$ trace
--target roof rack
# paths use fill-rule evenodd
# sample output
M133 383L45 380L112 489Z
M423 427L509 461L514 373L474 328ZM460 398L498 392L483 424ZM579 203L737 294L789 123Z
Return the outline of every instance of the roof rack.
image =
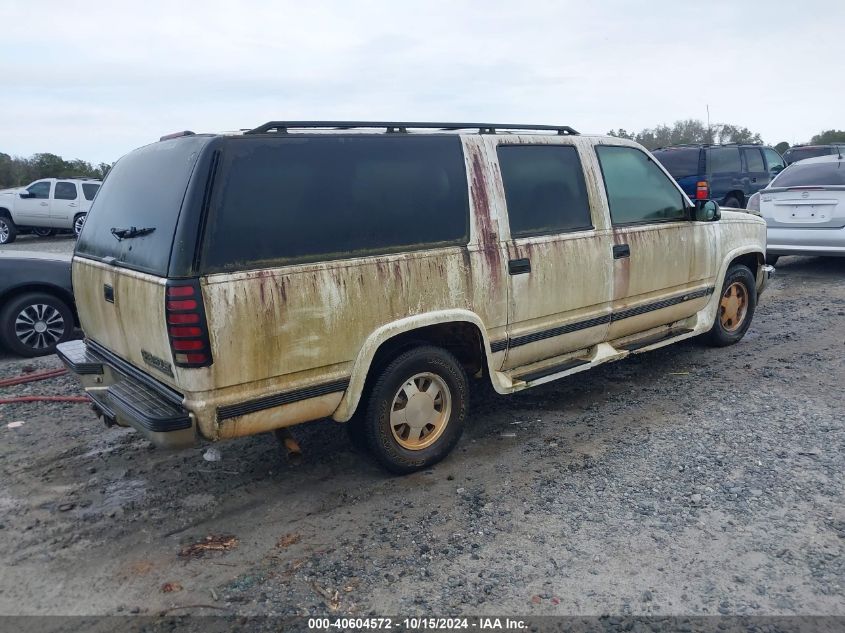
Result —
M346 130L358 128L385 128L386 133L407 133L409 129L429 129L443 131L452 131L477 129L479 134L494 134L499 130L522 130L555 132L559 135L579 135L577 131L568 126L516 124L469 123L439 122L394 122L374 121L370 122L356 121L271 121L253 129L246 131L245 134L252 134L277 133L286 134L290 128L305 129Z

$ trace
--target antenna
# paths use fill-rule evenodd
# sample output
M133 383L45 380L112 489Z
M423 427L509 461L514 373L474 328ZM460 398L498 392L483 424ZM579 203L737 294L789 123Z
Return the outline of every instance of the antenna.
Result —
M707 127L708 143L713 143L713 139L711 130L710 119L709 104L706 104L707 120Z

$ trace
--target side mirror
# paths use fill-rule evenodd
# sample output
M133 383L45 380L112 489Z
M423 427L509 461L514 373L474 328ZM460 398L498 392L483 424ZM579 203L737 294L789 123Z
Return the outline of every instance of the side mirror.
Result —
M23 199L27 199L35 197L33 196L35 195L25 190L21 192L20 192L19 196Z
M704 222L717 221L721 218L721 214L719 206L714 200L701 200L696 201L695 214L695 220Z
M774 165L770 171L773 176L778 174L782 171L783 171L784 167L780 165Z

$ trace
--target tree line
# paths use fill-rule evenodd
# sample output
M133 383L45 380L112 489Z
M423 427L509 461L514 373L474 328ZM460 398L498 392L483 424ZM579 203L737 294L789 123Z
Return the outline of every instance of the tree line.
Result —
M708 126L705 122L695 119L679 120L670 126L661 125L636 132L629 132L623 129L611 130L607 133L612 136L634 140L651 150L660 147L683 144L714 143L763 143L761 135L746 127L732 124L718 123ZM104 178L111 167L109 163L92 164L81 159L67 160L52 153L38 153L29 158L16 157L0 152L0 189L26 185L41 178ZM845 143L845 130L826 130L812 137L808 143L813 144ZM788 142L782 141L773 146L782 153L791 147Z
M695 119L678 120L672 125L659 125L653 128L647 128L637 132L629 132L624 129L611 130L607 133L612 136L634 140L651 150L680 144L759 143L763 142L760 134L746 127L732 124L716 123L709 126L703 121ZM809 140L809 144L845 143L845 130L828 130L815 135ZM776 150L782 153L791 147L787 141L781 141L774 146Z
M16 157L0 152L0 189L23 186L42 178L90 178L103 179L111 167L109 163L102 163L95 165L81 159L65 160L60 156L49 153L38 153L29 158Z

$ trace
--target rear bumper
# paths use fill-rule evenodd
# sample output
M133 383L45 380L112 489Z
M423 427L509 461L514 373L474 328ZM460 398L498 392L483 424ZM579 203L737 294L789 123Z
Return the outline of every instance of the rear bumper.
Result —
M197 438L195 417L182 406L183 396L92 342L76 340L60 344L57 348L57 354L64 364L79 377L87 394L103 417L108 425L115 424L132 427L158 446L168 448L182 448L196 444Z
M845 255L845 228L788 228L768 227L767 232L767 253L771 255L805 255L828 256L840 256Z

